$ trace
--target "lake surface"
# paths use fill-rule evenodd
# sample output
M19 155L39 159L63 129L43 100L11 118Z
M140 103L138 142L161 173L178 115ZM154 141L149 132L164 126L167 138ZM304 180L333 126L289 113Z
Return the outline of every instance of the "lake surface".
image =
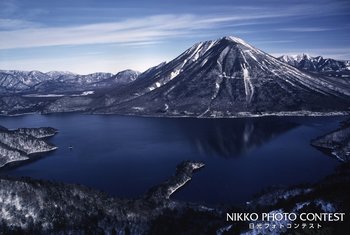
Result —
M242 203L249 200L253 195L266 187L276 185L286 185L315 182L330 174L339 163L333 158L326 155L310 146L310 140L338 127L342 117L278 117L227 119L163 118L150 118L107 115L54 114L56 115L27 115L15 117L0 117L0 124L8 128L52 126L60 132L49 140L59 148L37 160L12 168L0 170L0 174L16 176L27 176L39 179L46 179L69 183L78 183L98 189L120 197L136 197L143 194L152 186L160 183L174 174L176 165L184 160L199 160L205 162L206 166L196 173L190 183L173 196L177 199L205 203ZM71 151L69 145L74 147Z

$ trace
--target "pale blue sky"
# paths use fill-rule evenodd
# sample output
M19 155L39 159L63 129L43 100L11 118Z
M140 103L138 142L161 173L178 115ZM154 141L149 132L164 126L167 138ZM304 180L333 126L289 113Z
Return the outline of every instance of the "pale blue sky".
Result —
M36 0L0 0L0 69L39 70L43 71L58 70L70 71L84 74L100 71L115 73L128 68L142 71L163 61L169 61L196 42L214 39L227 35L238 36L255 46L273 55L306 53L339 59L350 59L350 1L330 0L291 0L287 1L273 0L246 0L242 1L224 0L179 0L175 1L157 0L150 1L142 0L117 1L113 0L64 0L58 1Z

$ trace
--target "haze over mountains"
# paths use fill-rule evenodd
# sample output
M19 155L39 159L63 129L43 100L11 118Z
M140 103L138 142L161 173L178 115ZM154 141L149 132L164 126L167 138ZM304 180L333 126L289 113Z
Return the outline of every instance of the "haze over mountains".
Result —
M309 114L313 112L324 112L347 111L350 106L350 79L324 76L319 74L326 71L348 71L350 63L317 57L313 58L308 56L298 57L291 57L283 56L278 59L250 45L241 39L234 37L224 37L220 39L198 43L188 49L172 61L158 65L140 74L130 70L121 72L116 75L104 74L77 75L69 73L62 74L53 72L49 73L30 72L26 75L16 71L1 73L0 84L5 91L25 92L19 95L2 95L0 106L4 114L14 114L26 112L79 112L162 116L228 117L273 114L277 113L282 115L290 113ZM62 97L42 97L49 93L62 93ZM15 79L17 73L21 79ZM94 94L94 90L101 90Z

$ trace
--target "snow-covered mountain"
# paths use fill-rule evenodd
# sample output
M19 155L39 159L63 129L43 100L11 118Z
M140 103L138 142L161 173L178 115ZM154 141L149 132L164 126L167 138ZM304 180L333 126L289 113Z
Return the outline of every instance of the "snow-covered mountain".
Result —
M68 72L53 71L45 73L37 71L27 71L5 70L0 70L0 94L29 93L35 94L65 92L80 92L82 91L99 89L110 88L120 84L125 84L136 79L139 74L137 71L129 70L122 71L116 74L106 73L96 73L85 75L81 75Z
M57 79L61 77L61 78L72 76L70 77L78 76L78 74L67 71L49 71L51 72L47 72L46 75L47 75L53 79Z
M95 113L122 113L147 115L182 116L195 116L212 117L246 115L280 112L294 112L347 110L350 105L350 84L346 81L333 78L319 77L301 71L250 45L238 37L225 37L216 40L197 43L172 61L157 66L141 74L136 81L121 88L114 90L112 94L107 94L109 101L108 107L96 108Z
M102 80L96 82L90 83L90 85L91 89L102 88L113 88L116 86L120 85L124 85L132 82L137 79L140 73L140 72L132 70L125 70L123 71L117 73L117 74L107 77Z
M324 76L319 74L301 70L282 61L248 44L240 38L228 36L215 40L198 43L188 49L172 61L155 66L140 74L133 71L125 71L112 76L108 75L104 78L101 74L83 75L88 77L75 76L68 73L69 79L58 78L41 83L32 87L35 95L50 90L57 94L67 91L79 91L79 93L62 96L5 96L0 99L0 106L2 114L16 114L26 112L77 112L112 113L138 115L163 116L227 117L270 115L313 115L317 113L321 115L348 112L350 105L350 80ZM92 92L102 87L107 89L102 89L91 96Z
M302 54L300 55L284 55L277 58L281 61L289 64L299 69L314 72L335 72L350 71L350 61L335 60L335 59L328 58L324 58L320 56L313 57L307 54Z
M2 93L13 92L18 92L30 89L32 87L37 84L47 81L51 79L51 77L46 74L39 71L27 71L7 70L0 70L0 92Z

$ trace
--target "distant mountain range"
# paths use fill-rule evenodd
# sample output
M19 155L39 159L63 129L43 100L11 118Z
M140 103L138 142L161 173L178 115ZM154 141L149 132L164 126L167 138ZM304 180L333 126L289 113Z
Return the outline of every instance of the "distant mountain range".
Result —
M63 112L111 113L137 115L162 116L228 117L245 116L255 116L276 114L281 115L310 115L316 112L327 113L342 111L348 111L350 104L350 80L324 76L314 72L340 68L347 69L341 63L331 62L329 58L324 61L324 66L317 65L311 73L311 63L316 61L307 55L296 59L294 64L292 57L286 57L276 58L250 45L238 37L224 37L220 39L198 43L188 49L172 61L158 65L140 74L133 71L121 72L124 76L107 74L81 76L68 73L60 74L53 73L44 75L38 72L32 82L22 78L19 87L28 86L27 94L19 96L4 96L0 101L0 106L5 114L39 111L44 113ZM62 97L34 96L51 90L56 93L71 90L76 91L78 86L81 95L66 95ZM109 88L93 94L90 90L98 87ZM299 64L304 63L303 68L298 68ZM45 75L51 78L43 81ZM310 65L310 69L306 69L306 64Z
M281 61L289 64L299 69L306 71L323 74L328 76L343 77L350 77L350 61L342 60L337 60L328 58L324 58L321 56L317 56L313 57L307 54L303 54L301 55L296 55L292 56L288 55L284 55L277 58Z
M96 73L85 75L81 75L68 72L53 71L45 73L38 71L27 71L5 70L0 70L0 94L27 93L39 94L58 93L80 92L88 90L94 90L107 88L109 89L121 84L125 84L134 81L140 73L136 71L130 70L122 71L116 74L106 73Z

